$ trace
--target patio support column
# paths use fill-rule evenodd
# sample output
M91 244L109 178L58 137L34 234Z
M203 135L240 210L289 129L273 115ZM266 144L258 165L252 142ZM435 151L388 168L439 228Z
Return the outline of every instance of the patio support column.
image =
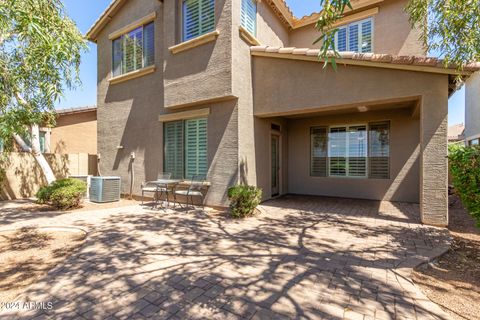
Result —
M437 226L448 226L448 162L447 158L448 152L447 144L448 114L448 99L447 90L437 90L431 94L424 95L421 102L420 127L421 162L420 179L420 201L421 221L425 224Z

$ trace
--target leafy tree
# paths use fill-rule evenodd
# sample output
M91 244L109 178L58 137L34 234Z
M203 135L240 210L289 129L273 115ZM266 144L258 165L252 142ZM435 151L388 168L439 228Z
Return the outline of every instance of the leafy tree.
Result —
M443 58L446 65L455 64L461 70L468 62L480 61L480 0L410 0L405 9L409 15L411 24L420 30L420 38L427 52L436 52ZM322 41L320 58L325 59L325 63L331 62L335 68L335 57L338 57L338 53L334 51L334 36L338 29L333 27L335 23L342 18L347 8L352 9L352 4L350 0L320 0L320 4L323 9L315 27L322 33L317 42Z
M67 16L61 0L0 0L0 137L4 142L5 151L12 150L13 138L24 151L33 153L49 184L55 180L52 170L40 151L39 130L39 125L54 125L54 106L61 96L66 88L73 88L80 85L79 74L81 52L87 49L86 41L72 20ZM29 136L31 143L30 147L25 141L24 136Z
M480 228L480 146L471 146L467 147L458 145L449 145L449 168L453 179L453 183L455 190L465 207L476 221L476 225Z

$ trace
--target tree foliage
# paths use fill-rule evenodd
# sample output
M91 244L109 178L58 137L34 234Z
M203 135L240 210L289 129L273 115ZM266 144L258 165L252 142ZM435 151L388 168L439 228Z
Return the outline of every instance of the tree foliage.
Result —
M8 149L11 138L14 134L23 133L31 125L37 124L54 123L54 106L66 88L73 88L80 84L79 75L81 52L87 49L86 41L74 23L66 14L62 2L58 0L0 0L0 138L4 141Z
M456 65L458 69L462 69L468 63L480 60L480 0L410 0L405 10L409 15L411 25L417 28L420 32L420 38L427 52L432 52L443 58L446 65L452 64ZM355 5L355 1L345 0L321 0L320 4L322 8L316 27L322 34L317 41L322 41L322 47L319 58L334 64L334 59L339 53L332 54L331 50L335 51L334 36L338 29L333 27L336 22L343 17L346 9Z
M454 187L463 204L477 222L477 226L480 227L480 146L474 146L468 147L456 145L449 145L449 167L452 175Z

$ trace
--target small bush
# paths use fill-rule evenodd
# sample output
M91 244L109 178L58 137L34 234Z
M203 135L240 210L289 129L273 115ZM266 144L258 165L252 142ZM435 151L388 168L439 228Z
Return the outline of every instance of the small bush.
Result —
M228 197L230 201L230 205L231 213L232 217L237 218L242 218L250 216L254 214L256 207L260 204L262 196L262 190L254 186L238 185L233 187L229 188L228 193Z
M79 180L69 178L65 179L58 180L54 182L48 186L43 187L38 191L36 195L38 203L43 204L47 204L51 205L57 209L64 210L78 208L80 204L81 200L87 189L87 187L85 183Z
M449 168L452 176L452 180L455 190L465 207L470 213L476 221L477 227L480 227L480 146L475 146L467 147L456 145L451 145L449 148Z

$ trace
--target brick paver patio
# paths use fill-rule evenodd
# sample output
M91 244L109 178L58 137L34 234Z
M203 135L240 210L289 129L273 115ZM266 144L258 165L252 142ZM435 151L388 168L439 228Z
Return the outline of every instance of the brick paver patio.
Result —
M78 226L89 231L86 244L63 264L51 271L44 280L34 285L18 301L53 302L52 310L4 310L0 318L40 318L65 319L75 318L98 319L251 319L448 319L446 315L411 283L409 276L412 266L435 256L447 249L449 242L446 230L422 226L418 222L418 205L357 200L289 196L264 203L261 216L240 221L234 221L217 214L200 212L148 211L138 206L69 214L39 213L26 216L0 213L0 230L27 225Z

